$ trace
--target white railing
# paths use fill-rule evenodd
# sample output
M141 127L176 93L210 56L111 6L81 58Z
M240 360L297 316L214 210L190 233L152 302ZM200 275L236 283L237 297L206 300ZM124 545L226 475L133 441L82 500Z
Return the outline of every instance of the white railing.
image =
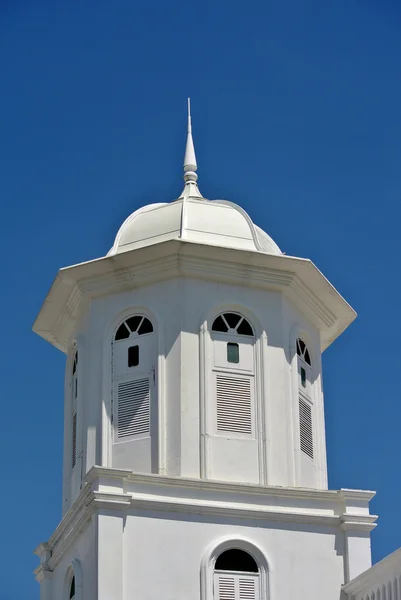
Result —
M400 548L372 567L348 583L343 586L344 595L347 600L401 600L401 548Z

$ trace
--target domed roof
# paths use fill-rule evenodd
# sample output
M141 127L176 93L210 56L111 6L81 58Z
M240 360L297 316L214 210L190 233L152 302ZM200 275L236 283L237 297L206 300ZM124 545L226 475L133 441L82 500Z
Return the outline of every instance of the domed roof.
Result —
M280 249L268 234L254 224L246 212L234 203L223 200L210 201L199 197L182 197L171 203L150 204L141 208L130 215L122 225L117 235L113 246L108 255L112 255L172 239L181 239L205 244L265 252L272 254L281 254Z
M184 189L180 197L173 202L152 204L143 207L131 214L125 221L118 232L108 256L173 239L181 239L204 244L264 252L271 254L281 254L280 249L270 236L252 222L248 214L239 206L231 202L223 200L208 200L202 197L197 184L197 165L192 136L191 117L189 111L188 118L188 133L184 164Z

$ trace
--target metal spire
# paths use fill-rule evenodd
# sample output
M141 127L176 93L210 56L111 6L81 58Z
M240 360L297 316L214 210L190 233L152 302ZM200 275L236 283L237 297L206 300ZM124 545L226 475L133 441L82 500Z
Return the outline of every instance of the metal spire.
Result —
M187 198L192 197L199 198L203 198L198 188L197 182L198 176L196 172L197 170L197 165L192 133L192 128L190 106L190 98L188 98L188 129L186 147L184 161L184 176L185 186L180 198Z

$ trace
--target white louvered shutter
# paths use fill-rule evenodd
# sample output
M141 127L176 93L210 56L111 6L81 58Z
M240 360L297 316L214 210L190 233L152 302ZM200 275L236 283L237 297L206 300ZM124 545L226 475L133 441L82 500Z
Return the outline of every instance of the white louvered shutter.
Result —
M133 380L116 382L117 391L116 395L117 399L117 438L122 440L128 438L150 434L150 384L149 377L144 377Z
M306 400L299 396L299 418L300 440L300 445L301 451L308 455L312 460L314 457L313 431L312 414L312 407L310 403Z
M230 572L216 572L214 580L214 600L259 600L259 575L248 575L244 573L238 574L233 574Z
M216 397L217 429L217 433L252 436L254 432L254 411L253 392L254 378L249 376L242 376L232 375L228 373L215 373Z

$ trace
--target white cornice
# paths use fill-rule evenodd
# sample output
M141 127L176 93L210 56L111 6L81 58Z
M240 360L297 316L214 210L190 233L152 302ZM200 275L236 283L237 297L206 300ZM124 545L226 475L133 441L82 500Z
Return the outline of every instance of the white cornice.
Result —
M321 330L322 351L349 325L356 316L353 310L310 260L280 255L274 255L258 252L217 247L180 240L170 241L77 265L60 270L54 282L34 325L34 331L64 352L79 320L85 312L93 298L128 290L160 281L182 276L282 292Z
M128 483L181 488L201 491L224 492L232 494L243 494L268 496L283 498L336 501L350 498L368 502L374 497L375 492L366 490L351 490L343 488L339 490L321 490L309 488L294 487L268 486L244 483L237 483L207 479L185 478L178 476L168 476L156 474L136 473L130 470L94 466L86 475L85 481L91 484L101 477Z
M360 490L341 490L337 491L252 485L157 475L138 474L125 470L93 467L86 476L86 484L79 497L46 544L40 544L35 552L41 559L41 567L52 571L75 537L89 524L93 514L101 510L113 511L121 516L135 509L135 514L142 510L164 513L211 515L236 519L256 519L260 521L335 526L356 531L370 531L374 526L375 516L368 513L368 502L374 493ZM352 500L351 513L348 512L346 495ZM354 507L358 504L360 508L358 513Z

